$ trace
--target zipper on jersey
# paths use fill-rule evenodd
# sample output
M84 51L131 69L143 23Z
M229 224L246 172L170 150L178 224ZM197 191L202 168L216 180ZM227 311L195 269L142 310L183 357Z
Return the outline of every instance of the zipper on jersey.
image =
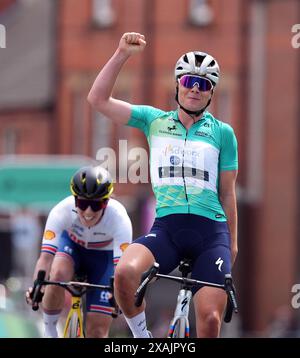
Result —
M187 131L186 129L186 134L184 142L183 158L182 165L182 175L184 186L185 195L188 206L189 204L189 200L188 200L186 184L184 170L184 165L185 149L187 137ZM189 206L188 207L189 209Z
M184 190L189 212L190 214L190 209L188 197L187 192L185 177L184 172L184 159L186 143L187 138L188 134L188 132L197 122L192 124L192 125L187 131L187 129L179 119L179 122L185 130L186 135L185 133L184 145L183 152L182 169L182 176L184 184Z
M182 164L182 175L184 186L184 190L187 203L189 209L189 202L188 198L186 185L184 171L184 161L185 151L186 143L188 132L188 131L185 126L184 126L180 120L179 121L179 122L184 129L185 131L185 136L183 149Z

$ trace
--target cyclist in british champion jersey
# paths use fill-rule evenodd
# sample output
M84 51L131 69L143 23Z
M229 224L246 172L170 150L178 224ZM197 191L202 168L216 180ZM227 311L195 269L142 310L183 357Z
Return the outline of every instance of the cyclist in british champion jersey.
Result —
M150 166L152 186L156 199L156 218L150 233L134 241L122 257L116 268L115 277L115 295L134 337L149 337L143 305L138 309L134 304L134 294L139 284L141 276L156 260L160 265L160 273L170 273L184 257L192 260L193 269L191 278L223 284L225 274L230 273L237 254L237 213L235 187L238 166L236 137L232 128L227 124L217 119L206 110L211 101L220 73L217 61L209 54L197 51L187 53L181 56L175 66L175 78L177 109L169 112L148 106L133 105L112 97L112 92L115 82L122 67L131 56L144 50L146 43L143 35L134 32L124 34L121 38L117 50L98 75L89 93L88 100L93 107L107 117L141 130L147 138L150 150ZM198 337L219 337L222 318L226 303L226 294L222 289L207 287L197 287L193 292Z
M79 169L72 178L70 188L73 195L66 198L59 203L51 210L46 223L41 249L41 253L35 268L35 278L39 270L45 270L47 278L50 272L50 280L59 281L69 281L73 278L74 273L87 276L87 281L93 284L110 285L110 278L114 273L114 268L123 252L132 241L132 227L130 219L123 205L114 199L110 198L113 191L113 183L109 173L103 168L99 166L91 166ZM86 331L87 337L104 338L108 336L111 323L113 308L109 302L110 292L103 290L91 290L86 293L87 304ZM56 325L64 304L64 289L56 286L47 286L42 303L45 328L45 336L54 338L58 336ZM26 293L27 302L32 304L30 297L31 287Z

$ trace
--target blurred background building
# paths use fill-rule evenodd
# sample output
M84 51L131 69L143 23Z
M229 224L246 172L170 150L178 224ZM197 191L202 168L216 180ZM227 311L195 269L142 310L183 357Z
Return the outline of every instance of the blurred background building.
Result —
M238 191L240 252L234 270L238 288L241 311L238 320L223 334L229 336L272 336L299 335L300 313L291 306L292 286L300 281L299 238L300 197L299 192L300 86L300 48L293 46L293 25L300 22L300 0L58 0L0 0L0 23L6 27L6 48L0 48L0 204L0 279L4 282L13 275L14 232L11 222L16 215L31 212L42 228L47 214L54 202L67 195L69 174L83 162L92 161L100 148L113 148L117 154L117 182L136 160L127 155L133 147L147 147L143 135L137 130L113 123L91 109L85 98L98 72L115 50L122 34L129 31L141 32L146 36L147 46L143 53L129 60L118 79L114 95L129 102L147 104L168 110L176 106L173 71L176 60L185 52L192 50L203 50L215 56L221 67L221 80L209 110L216 116L234 127L239 143L239 168ZM153 199L150 184L134 183L124 181L116 186L116 195L126 205L133 221L135 237L147 231L153 216ZM51 187L51 178L48 171L41 175L39 169L44 166L51 171L67 167L71 170L55 181L57 189L52 201L47 198L21 200L27 187L17 192L17 184L21 187L24 169L28 175L38 172L37 178L49 178L47 188L42 187L41 193ZM158 289L153 288L149 305L156 308L162 304L166 318L171 313L168 286L164 284ZM14 203L1 199L15 189ZM121 140L127 140L127 153L119 153ZM20 179L13 188L8 185L17 175ZM38 252L40 238L37 237L33 249ZM28 195L34 195L36 181Z

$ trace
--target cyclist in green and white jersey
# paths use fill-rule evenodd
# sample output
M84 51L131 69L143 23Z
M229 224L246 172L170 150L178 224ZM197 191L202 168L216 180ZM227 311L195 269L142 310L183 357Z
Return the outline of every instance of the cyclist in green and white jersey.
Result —
M167 112L153 107L135 105L113 98L111 94L120 70L131 55L143 51L146 45L145 37L138 33L125 33L121 38L117 50L98 75L88 96L88 100L94 108L109 118L140 129L146 135L150 149L150 165L152 186L156 199L156 218L150 233L134 241L128 248L117 265L115 273L115 296L135 337L148 338L144 307L136 308L134 304L134 294L138 286L141 276L155 261L160 263L160 273L169 273L177 266L183 257L191 259L193 268L192 277L200 280L218 283L224 283L225 274L230 272L237 254L237 215L235 185L238 166L236 137L232 128L227 124L217 119L207 111L220 75L218 63L211 55L199 51L189 52L180 57L175 66L176 99L178 104L177 110ZM201 287L193 291L198 337L219 337L222 318L226 303L226 295L223 290L210 287Z

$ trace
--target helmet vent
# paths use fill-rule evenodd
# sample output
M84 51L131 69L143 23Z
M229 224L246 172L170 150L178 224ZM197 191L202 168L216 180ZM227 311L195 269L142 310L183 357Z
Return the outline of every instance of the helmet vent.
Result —
M199 67L200 67L205 57L206 56L196 55L195 54L196 66Z
M86 177L86 173L82 173L81 178L81 180L83 192L87 192L87 184Z

